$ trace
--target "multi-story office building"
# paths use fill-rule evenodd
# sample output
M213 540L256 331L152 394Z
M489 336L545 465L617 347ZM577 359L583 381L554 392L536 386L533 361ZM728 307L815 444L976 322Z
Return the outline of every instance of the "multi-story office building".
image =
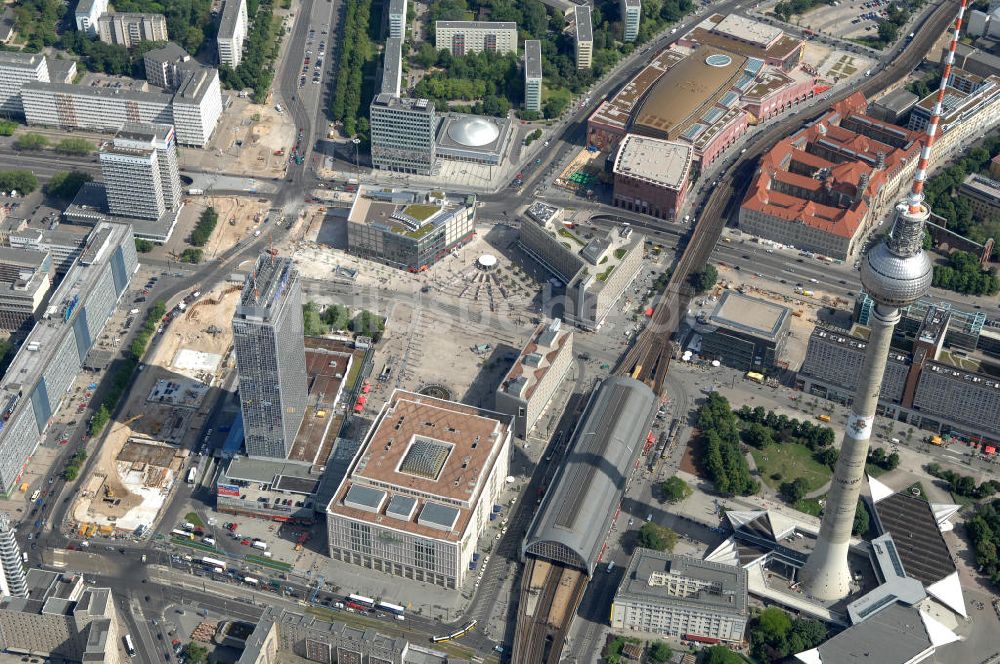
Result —
M725 365L744 371L761 372L771 370L776 364L783 351L790 329L791 311L786 307L760 299L747 296L732 290L726 290L722 295L711 314L699 319L702 342L701 357L713 360L718 359Z
M636 549L613 600L611 612L611 628L649 637L664 636L694 640L705 639L732 642L742 641L749 615L747 570L740 566L713 562L641 548Z
M416 271L429 267L458 247L470 241L475 233L476 196L471 195L455 200L444 198L439 192L434 195L422 192L401 191L364 187L357 195L347 218L348 252L398 268Z
M433 102L425 99L401 98L385 93L375 96L370 107L371 152L373 167L384 170L425 175L432 174L436 165L435 140L438 121Z
M499 499L509 468L511 433L508 417L463 404L437 399L397 389L380 411L328 507L330 558L391 574L452 589L461 588L493 508Z
M963 182L959 189L958 195L968 200L975 215L988 219L1000 216L1000 181L976 174L970 174Z
M287 458L292 449L300 425L303 419L308 395L306 373L302 309L299 274L291 259L265 253L258 257L254 270L246 278L233 319L234 343L247 455L251 457Z
M122 633L112 594L109 588L86 587L82 576L73 576L32 568L26 575L26 595L0 599L0 644L4 651L40 656L64 662L119 664L125 659L120 654Z
M626 227L610 231L605 235L585 238L575 230L566 228L553 217L541 222L533 217L522 221L520 229L519 244L526 254L551 272L559 283L558 287L546 286L548 313L584 329L592 330L602 323L608 313L637 274L643 260L643 239Z
M144 57L144 67L147 81L152 85L169 90L175 90L182 81L182 75L185 69L183 65L191 60L191 56L182 48L173 42L168 42L162 47L148 51Z
M109 4L108 0L79 0L75 12L76 27L79 32L83 32L95 37L98 33L98 20L100 16L106 12Z
M863 245L865 237L895 203L900 186L916 167L920 144L917 133L873 119L866 112L867 102L859 92L839 102L816 122L777 143L762 159L762 164L740 208L739 221L741 230L749 234L842 260L856 256Z
M593 34L591 10L589 5L579 5L574 8L575 24L575 61L578 69L588 69L592 66L593 50Z
M28 593L27 581L20 548L17 542L15 530L11 522L10 515L6 512L0 512L0 597L26 597Z
M26 227L10 231L7 242L11 248L47 253L51 256L52 269L57 276L63 276L67 273L81 253L86 245L91 229L68 224L61 224L54 228L44 228Z
M181 203L181 183L177 159L176 137L174 129L171 125L142 123L127 123L116 135L113 143L114 147L143 150L153 150L157 153L158 178L161 183L163 206L168 211L177 209Z
M133 232L129 225L104 223L96 225L88 236L86 245L51 297L43 319L30 332L0 383L0 409L5 425L0 431L0 492L8 494L15 489L28 459L34 452L52 417L59 409L73 381L83 366L89 352L101 334L138 265Z
M526 40L524 44L525 97L525 110L541 113L542 108L542 90L543 80L542 65L541 44L540 40Z
M635 42L638 36L641 23L641 0L620 0L619 4L621 17L623 25L623 41L628 42Z
M197 66L184 69L181 81L175 93L158 89L135 90L113 87L97 87L45 82L28 82L22 87L21 94L27 124L75 129L115 131L128 122L174 124L177 141L181 145L205 146L217 124L222 111L222 101L217 69Z
M47 252L0 247L0 329L10 331L19 330L34 322L40 311L51 286L52 258Z
M998 368L981 358L975 371L964 368L968 364L946 351L945 344L952 316L950 311L932 306L927 308L923 321L909 342L905 350L891 349L880 393L878 411L880 415L937 433L953 433L979 440L1000 441L1000 383L996 378ZM797 376L797 386L807 393L847 404L851 402L867 342L859 333L848 333L817 327L810 337L805 359Z
M254 630L246 640L246 645L235 664L276 664L294 656L296 660L350 664L471 664L467 660L410 642L401 637L390 637L371 629L317 619L316 615L299 613L273 607L266 607ZM395 597L384 597L384 601L392 603Z
M513 417L514 434L524 440L548 405L556 391L562 383L573 362L573 334L571 330L562 328L560 319L554 319L548 323L539 324L528 343L502 381L495 394L497 411Z
M248 28L248 18L246 0L225 0L217 35L218 56L220 64L235 68L241 63L243 47Z
M166 212L157 150L149 148L125 147L111 145L100 151L100 160L107 198L108 211L114 216L143 219L158 220Z
M440 20L435 22L435 46L437 50L446 50L456 56L463 56L469 53L479 53L484 52L501 54L516 53L518 49L517 24L512 22L460 21L444 21Z
M407 20L408 4L407 0L390 0L388 14L389 38L397 38L405 41Z
M21 89L27 82L48 82L50 79L47 61L43 55L0 51L0 115L21 117L24 113L21 98Z
M165 41L169 39L167 30L166 19L164 15L151 13L114 13L103 13L98 19L98 34L100 41L130 48L137 45L143 41Z
M984 76L953 68L953 74L944 99L939 132L934 149L935 159L941 161L961 150L972 141L992 131L1000 121L1000 70L994 69ZM936 96L936 92L920 100L911 110L908 125L911 130L923 131L929 121Z
M675 219L684 202L693 161L693 151L688 144L629 134L621 142L613 164L614 183L613 204L618 207L667 220Z

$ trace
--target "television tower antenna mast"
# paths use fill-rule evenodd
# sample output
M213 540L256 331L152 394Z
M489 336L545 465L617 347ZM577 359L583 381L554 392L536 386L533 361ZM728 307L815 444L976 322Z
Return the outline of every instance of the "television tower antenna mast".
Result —
M922 249L926 223L930 215L923 192L932 147L937 137L945 92L950 78L967 1L962 0L954 23L951 43L911 186L906 198L895 207L897 215L888 238L871 249L861 261L861 283L875 302L870 325L871 330L842 445L827 500L816 546L799 575L806 593L825 602L837 600L850 595L852 579L848 563L849 544L870 445L870 439L893 331L900 318L900 309L914 303L928 292L933 276L931 262Z

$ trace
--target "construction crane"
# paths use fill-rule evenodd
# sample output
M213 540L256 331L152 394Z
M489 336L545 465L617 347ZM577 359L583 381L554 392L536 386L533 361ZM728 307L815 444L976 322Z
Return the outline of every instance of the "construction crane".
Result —
M123 422L122 421L122 426L127 426L140 419L144 417L145 413L141 413L129 418Z

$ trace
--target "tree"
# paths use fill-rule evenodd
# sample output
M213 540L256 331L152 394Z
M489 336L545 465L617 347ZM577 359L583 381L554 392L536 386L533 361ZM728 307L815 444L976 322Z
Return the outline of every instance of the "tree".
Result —
M9 193L15 191L22 195L30 194L38 188L38 181L34 174L28 169L13 169L15 170L0 171L0 190L4 193Z
M718 279L718 274L716 268L712 265L708 263L703 270L692 275L692 284L697 292L701 293L709 290L715 285Z
M50 141L43 135L29 132L20 135L14 142L14 146L17 150L28 151L37 151L48 146Z
M438 59L438 52L430 42L423 41L418 48L415 58L415 62L424 69L428 69L436 64Z
M879 40L884 44L890 44L896 41L898 34L898 28L893 22L883 20L878 24L878 34Z
M676 476L672 476L661 484L661 489L665 498L668 502L675 503L680 501L691 495L692 490L684 480Z
M751 652L758 661L777 661L784 657L788 651L787 640L788 634L792 626L792 620L786 612L777 608L766 608L760 612L752 622L750 630Z
M823 448L814 455L817 461L825 465L831 469L835 468L839 455L838 449L829 446Z
M208 241L218 222L218 216L213 207L208 207L201 214L197 223L190 236L190 242L193 246L200 247L205 245Z
M891 471L898 467L900 462L900 457L898 453L893 452L887 456L885 460L885 469Z
M93 179L90 174L75 170L57 173L53 176L45 187L45 192L51 196L67 200L72 200L77 194L82 186Z
M136 250L140 253L147 253L153 250L155 246L154 243L148 240L137 238L135 238L135 242Z
M208 660L208 649L194 642L189 642L184 648L183 652L186 660L190 664L207 664Z
M203 251L198 248L186 248L181 254L179 258L182 262L196 264L201 262L203 257Z
M653 662L660 664L667 662L672 658L673 652L669 645L663 641L656 641L649 646L649 656Z
M110 412L105 404L101 404L101 405L91 418L89 429L91 436L95 436L101 432L110 419Z
M303 323L305 336L321 336L329 333L329 327L321 318L318 306L315 302L310 301L303 305Z
M19 125L15 122L10 120L0 120L0 136L12 136Z
M638 537L639 545L657 551L672 551L678 540L678 534L670 528L648 521L640 528Z
M857 535L863 535L868 532L870 525L870 516L863 500L859 499L852 528L852 534Z
M87 155L93 152L95 148L94 144L83 138L72 137L61 140L56 146L56 151L65 154L82 156Z
M741 432L741 438L746 444L759 449L762 449L774 442L771 429L760 423L753 422Z
M334 304L330 304L321 314L321 319L332 330L343 330L347 328L351 321L350 312L346 306Z
M543 103L543 114L546 119L550 119L559 118L566 109L568 105L568 101L565 97L559 96L551 96Z
M807 484L803 478L796 478L795 481L782 483L779 488L779 492L782 498L790 504L795 504L804 497L807 492Z
M746 660L743 657L723 646L716 645L708 648L704 651L704 657L701 662L704 664L746 664Z
M788 635L788 653L791 654L802 652L809 650L821 644L827 639L828 631L824 624L816 620L802 619L795 619L793 623Z

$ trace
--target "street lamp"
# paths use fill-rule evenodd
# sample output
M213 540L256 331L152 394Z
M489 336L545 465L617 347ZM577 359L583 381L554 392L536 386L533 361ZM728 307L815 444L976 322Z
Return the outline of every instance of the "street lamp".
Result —
M361 141L356 135L351 140L354 146L355 158L355 176L358 177L359 175L359 158L358 153L359 147L358 147Z

